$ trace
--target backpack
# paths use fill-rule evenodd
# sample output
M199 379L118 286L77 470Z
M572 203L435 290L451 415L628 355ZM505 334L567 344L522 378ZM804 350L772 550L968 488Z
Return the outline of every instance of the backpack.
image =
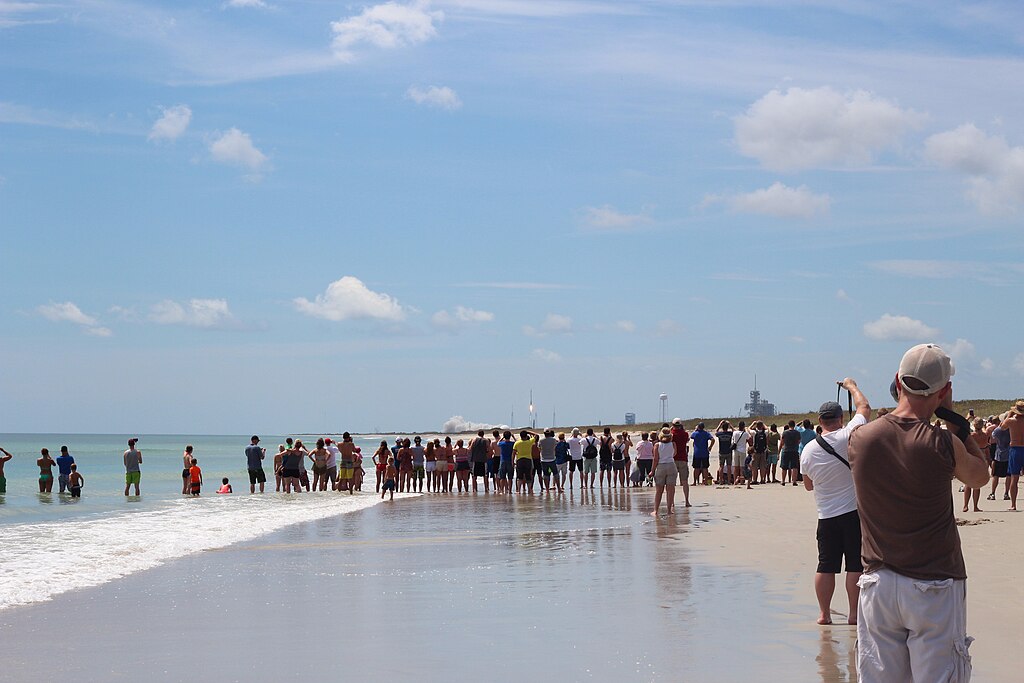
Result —
M585 440L586 444L583 450L583 454L584 458L591 459L596 458L598 454L598 450L595 444L596 440L594 437L586 437Z
M767 432L760 430L755 431L753 441L754 451L759 453L767 451L767 441L768 443Z
M613 446L613 451L612 456L613 460L618 461L624 460L624 448L625 444L618 444L618 443Z

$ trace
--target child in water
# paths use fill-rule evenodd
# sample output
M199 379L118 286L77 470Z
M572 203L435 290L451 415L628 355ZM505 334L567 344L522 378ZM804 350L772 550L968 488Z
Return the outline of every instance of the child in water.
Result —
M225 476L222 480L222 486L215 492L218 494L229 494L233 493L232 487L229 483L229 479Z
M389 500L393 500L394 491L396 487L397 471L394 464L394 457L388 457L387 467L385 473L385 480L381 489L381 498L383 499L386 493L390 493L390 496Z
M190 490L193 497L199 497L202 483L202 473L197 463L197 459L193 458L191 461L191 466L189 470L190 476Z
M84 478L77 470L77 464L72 463L70 467L70 473L68 481L71 497L76 498L81 498L81 490L84 484Z

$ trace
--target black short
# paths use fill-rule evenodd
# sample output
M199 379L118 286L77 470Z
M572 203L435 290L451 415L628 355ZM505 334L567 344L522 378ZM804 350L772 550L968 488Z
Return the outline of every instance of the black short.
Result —
M846 572L850 573L863 572L861 560L861 529L858 512L855 510L836 517L825 519L819 519L816 533L819 555L817 573L837 574L841 572L844 556Z
M515 464L516 474L519 479L528 479L532 477L533 471L533 463L531 459L524 459L526 458L517 460Z
M643 477L645 478L650 475L651 471L651 467L653 464L653 459L637 459L636 462L639 469Z
M255 469L249 469L248 471L250 484L252 485L258 483L266 483L266 476L264 471L262 467Z
M799 453L796 451L783 451L780 456L780 466L782 470L799 470Z
M182 473L182 477L183 479L187 479L190 477L190 473L189 469L185 468L187 469L183 469Z
M613 460L611 464L614 471L624 471L625 467L625 460Z
M300 470L296 468L297 469L282 469L280 474L282 478L300 478Z
M456 472L466 471L470 471L470 463L466 461L460 461L456 463Z
M583 469L583 459L571 459L569 462L569 468L570 472L577 471L582 473Z
M472 465L472 473L474 477L486 477L488 473L487 470L487 462L473 462Z
M1001 461L993 460L992 476L997 478L1008 477L1008 461Z
M599 463L599 467L600 471L610 471L612 468L612 462L610 456L606 459L605 457L601 457Z
M542 470L541 470L544 475L558 475L558 465L553 461L549 462L542 462Z

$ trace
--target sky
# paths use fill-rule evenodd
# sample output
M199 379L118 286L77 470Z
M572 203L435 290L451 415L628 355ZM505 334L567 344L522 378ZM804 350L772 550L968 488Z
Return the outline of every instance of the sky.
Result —
M0 1L0 432L218 433L436 430L447 421L525 425L533 392L538 426L659 419L663 391L668 418L736 415L754 384L782 411L806 411L835 396L835 381L853 375L877 406L905 350L918 342L938 342L956 359L955 398L1011 398L1024 394L1024 348L1019 291L1024 283L1024 7L1014 2L670 0L400 0L376 4L297 0L130 2L120 0Z

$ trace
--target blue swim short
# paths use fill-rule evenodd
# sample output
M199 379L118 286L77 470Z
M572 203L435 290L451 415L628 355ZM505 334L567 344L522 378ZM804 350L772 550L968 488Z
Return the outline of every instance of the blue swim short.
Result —
M1020 476L1024 471L1024 447L1009 447L1008 474L1010 476Z

